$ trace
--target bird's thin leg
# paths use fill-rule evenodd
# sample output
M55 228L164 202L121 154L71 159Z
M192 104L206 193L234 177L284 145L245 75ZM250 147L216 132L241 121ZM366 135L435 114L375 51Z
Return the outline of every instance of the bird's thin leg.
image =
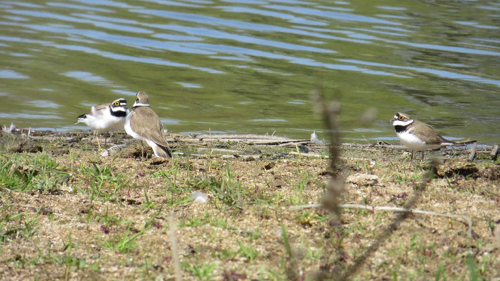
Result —
M425 154L424 153L426 152L422 151L422 156L421 161L425 160L424 159Z
M412 163L414 155L414 151L412 149L411 151L411 163Z
M141 161L144 161L144 141L141 141Z
M107 136L105 134L105 146L107 146ZM111 136L110 137L111 139Z
M101 147L99 139L99 135L97 131L95 131L95 134L98 145L99 150L101 150Z

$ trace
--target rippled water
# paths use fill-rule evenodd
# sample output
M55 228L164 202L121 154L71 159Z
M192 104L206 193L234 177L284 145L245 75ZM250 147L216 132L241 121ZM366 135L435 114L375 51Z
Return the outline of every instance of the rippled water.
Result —
M320 87L327 96L340 98L343 110L342 120L345 140L363 142L378 139L393 139L395 135L388 121L399 110L431 124L448 137L477 139L486 144L500 141L500 2L483 1L328 1L274 0L191 0L179 1L157 0L114 0L20 1L0 1L0 112L0 123L24 127L75 130L86 128L73 125L77 115L88 111L91 105L125 97L132 105L136 91L142 90L148 93L153 107L171 133L207 132L275 134L306 139L315 130L320 138L324 137L321 120L314 115L310 93ZM358 119L370 108L378 110L377 121L366 128Z

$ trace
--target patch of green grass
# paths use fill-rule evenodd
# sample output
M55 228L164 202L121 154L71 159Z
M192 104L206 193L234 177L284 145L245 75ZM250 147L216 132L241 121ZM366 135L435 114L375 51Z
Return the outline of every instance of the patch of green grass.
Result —
M0 220L0 242L5 242L10 239L29 238L36 234L37 230L38 218L38 213L33 214L30 218L27 213L25 212L9 216L7 215Z
M266 272L268 273L266 277L263 271L259 276L259 281L262 280L271 280L282 281L287 280L287 278L286 274L277 270L274 270L270 269Z
M224 229L230 228L229 227L229 223L228 225L227 219L219 218L215 218L211 221L211 225Z
M227 260L231 260L237 256L239 252L238 250L233 250L231 247L223 249L219 252L214 252L213 255L214 257Z
M164 202L166 206L178 206L183 205L193 200L190 196L185 197L176 195L175 194L171 194L171 196L167 197Z
M195 188L203 190L210 193L214 195L214 199L218 201L226 204L231 207L235 206L239 206L243 205L241 197L241 186L239 182L235 182L231 181L231 176L228 181L227 179L217 179L213 177L207 178L200 178L196 179L192 184Z
M285 225L282 224L281 226L282 230L282 235L283 243L285 247L286 252L288 257L291 257L292 255L291 247L289 241Z
M30 183L29 178L17 169L15 168L14 159L7 160L3 157L1 162L0 160L0 188L19 189L26 186Z
M185 227L197 227L208 223L209 222L209 218L208 214L206 214L202 217L194 218L187 218L179 222L179 226L180 228Z
M198 182L198 186L201 183L207 191L215 196L213 197L229 206L233 207L242 207L243 204L241 183L234 180L234 174L231 173L228 165L226 170L225 177L219 179L211 178L206 179L202 182Z
M241 209L248 203L269 205L271 201L261 192L254 192L244 188L241 182L237 178L235 174L231 172L229 163L226 162L223 175L219 177L215 177L195 178L186 185L213 195L216 203L221 202L230 207Z
M349 235L350 234L354 232L352 228L350 227L344 227L341 229L339 229L339 231L333 235L330 236L329 241L332 246L332 247L337 248L342 247L342 245Z
M171 162L170 169L168 170L161 170L153 174L153 176L158 177L164 178L167 181L168 185L166 188L168 190L176 189L178 188L177 183L177 178L179 174L181 169L180 164L181 163L174 158L173 158Z
M78 258L72 255L72 251L75 246L72 240L71 232L68 237L68 241L67 243L63 241L64 246L62 250L64 252L68 251L67 252L67 254L63 256L60 260L60 264L66 265L65 275L65 279L68 280L72 267L76 267L79 271L85 267L86 263L86 262L85 258Z
M149 257L146 257L144 260L144 264L142 266L143 270L142 275L144 279L148 279L146 278L150 277L150 272L153 268Z
M444 262L440 262L440 263L436 272L434 276L435 276L435 281L443 280L443 281L447 280L446 276L444 275L446 274L445 269Z
M243 242L238 241L239 248L238 252L240 256L247 259L248 262L253 263L255 258L259 255L258 251L250 244L247 246L242 243Z
M476 271L476 264L473 257L469 255L466 258L465 262L467 265L469 269L469 280L474 281L478 280L478 277Z
M116 192L127 184L124 176L120 174L115 174L109 166L99 166L92 162L92 167L88 167L82 166L80 169L80 173L86 176L85 180L90 189L90 202L98 198L104 201L109 201L117 198Z
M122 253L128 253L136 247L136 238L143 234L145 232L143 231L138 232L132 235L129 228L125 233L121 234L117 234L111 237L109 240L105 241L104 245L103 246L107 249L112 251L116 251Z
M116 216L114 215L110 215L108 211L108 209L107 208L104 214L105 215L102 215L96 214L95 219L96 217L96 220L101 222L105 224L105 226L109 227L114 226L119 224L121 220Z
M96 224L100 224L101 230L106 233L112 232L118 228L117 226L123 226L129 228L133 226L134 222L129 220L121 219L117 216L109 212L107 208L104 213L102 213L96 210L92 203L89 207L82 211L85 217L80 219L85 222L89 225Z
M155 205L155 202L154 202L150 200L147 192L145 188L144 191L144 195L145 199L142 205L143 208L148 209L153 209Z
M194 277L198 278L198 280L211 280L212 278L212 273L217 267L217 265L212 263L206 262L200 265L192 264L188 264L187 262L183 262L185 263L182 263L182 267L191 273Z
M423 172L420 173L416 172L409 174L405 173L407 172L401 173L402 172L397 172L395 176L395 181L398 183L413 183L421 181L423 178Z
M37 190L44 193L53 193L57 191L60 184L68 181L70 177L64 168L58 167L57 163L50 157L44 153L42 154L28 155L18 154L12 155L8 160L5 158L0 159L0 188L8 188L12 190L25 191Z
M296 219L301 225L308 226L312 226L319 223L325 222L327 219L326 217L322 215L312 211L304 211L296 215Z
M307 259L311 261L318 261L324 255L324 251L323 247L319 247L321 248L308 248L306 254Z
M63 183L68 181L70 177L69 176L69 175L65 173L66 174L59 174L56 176L51 176L47 174L40 176L36 177L32 182L33 186L33 188L45 194L55 194L59 192L59 186Z
M86 258L79 258L72 254L72 251L75 246L73 242L70 234L67 241L63 241L63 248L57 251L58 254L52 254L52 245L53 244L49 243L45 251L39 248L38 249L38 255L33 258L27 260L25 256L17 255L10 261L14 263L15 266L23 267L27 264L34 266L40 266L46 264L56 264L66 266L65 273L65 279L68 279L69 275L68 275L74 267L79 270L85 269L86 265Z

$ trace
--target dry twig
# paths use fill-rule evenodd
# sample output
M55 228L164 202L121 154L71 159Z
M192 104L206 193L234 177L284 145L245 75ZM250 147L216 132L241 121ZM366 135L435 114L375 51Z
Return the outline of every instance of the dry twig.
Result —
M170 215L168 221L169 221L170 231L170 240L173 259L175 275L175 280L178 281L182 280L181 269L178 250L178 246L175 231L176 233L176 228L177 228L174 220L173 215Z
M465 215L451 214L440 213L432 211L417 209L408 209L400 207L386 206L375 206L356 204L340 204L339 207L341 208L345 208L364 209L374 211L382 211L405 212L417 214L422 214L432 216L448 217L449 218L463 219L468 225L467 234L472 238L472 226L473 226L471 218ZM290 207L291 210L299 210L309 208L318 208L322 206L321 204L310 204L308 205L299 205Z

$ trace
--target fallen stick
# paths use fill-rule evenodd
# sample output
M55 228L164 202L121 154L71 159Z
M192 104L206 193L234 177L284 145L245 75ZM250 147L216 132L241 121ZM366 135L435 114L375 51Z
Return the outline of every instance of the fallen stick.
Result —
M381 211L406 212L415 213L428 215L433 216L449 217L450 218L462 219L468 224L468 228L467 233L472 238L472 220L468 217L464 215L449 214L439 213L432 211L423 210L417 209L408 209L399 207L383 206L373 206L357 204L339 204L339 208L351 208L371 210L376 211L376 210ZM293 206L289 208L292 210L299 210L309 208L317 208L322 206L322 204L311 204L307 205L303 205Z
M170 215L168 219L170 229L169 233L171 245L172 255L174 266L175 280L178 281L182 280L181 269L179 257L178 246L175 232L177 227L176 226L173 215Z
M470 160L471 162L476 158L477 154L477 142L474 142L471 151L469 158L469 162Z

